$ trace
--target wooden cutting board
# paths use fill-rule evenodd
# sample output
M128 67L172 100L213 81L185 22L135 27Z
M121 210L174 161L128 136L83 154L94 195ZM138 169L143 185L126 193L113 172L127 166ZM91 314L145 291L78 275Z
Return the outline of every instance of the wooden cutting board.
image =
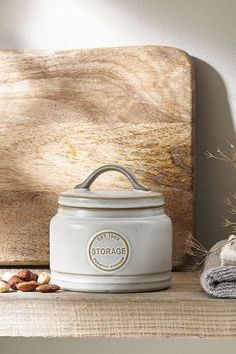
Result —
M0 52L0 241L0 265L32 264L42 265L48 264L49 243L48 228L50 218L56 213L58 193L74 186L100 165L117 163L131 168L142 182L155 190L163 192L166 198L166 210L174 224L174 245L173 256L175 268L183 265L186 255L184 249L184 241L188 232L192 232L193 218L192 153L193 72L190 57L184 52L178 49L159 46L143 46L52 52L42 52L4 51ZM129 187L128 182L119 175L112 172L98 179L94 187Z

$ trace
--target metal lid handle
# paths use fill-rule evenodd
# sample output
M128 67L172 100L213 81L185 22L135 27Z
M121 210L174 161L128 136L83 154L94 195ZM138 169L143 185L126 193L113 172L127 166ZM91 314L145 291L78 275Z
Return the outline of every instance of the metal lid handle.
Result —
M119 165L104 165L97 169L93 172L81 183L75 186L74 189L89 189L93 182L102 174L109 171L116 171L121 173L128 178L128 179L132 185L135 190L149 191L150 189L144 185L140 184L132 172L131 172L126 168Z

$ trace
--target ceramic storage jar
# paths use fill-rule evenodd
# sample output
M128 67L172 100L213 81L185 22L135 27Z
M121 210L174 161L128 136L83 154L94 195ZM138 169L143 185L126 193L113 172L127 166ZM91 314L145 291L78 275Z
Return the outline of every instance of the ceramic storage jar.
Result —
M109 292L126 292L147 291L167 288L170 284L172 259L172 224L170 219L164 212L164 198L162 194L150 191L147 187L141 185L129 170L117 165L107 165L97 169L82 183L74 187L74 191L61 193L58 202L59 206L57 214L52 218L50 226L50 263L52 282L58 284L64 289L78 291ZM130 180L134 190L101 190L91 191L90 187L94 181L100 174L112 170L120 172Z

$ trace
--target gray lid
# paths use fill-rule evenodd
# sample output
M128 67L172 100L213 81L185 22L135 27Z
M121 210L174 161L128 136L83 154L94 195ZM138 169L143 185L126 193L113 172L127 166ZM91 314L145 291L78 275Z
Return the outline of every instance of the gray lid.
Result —
M164 205L164 198L162 194L157 192L151 192L148 187L141 185L133 174L127 169L118 165L108 165L100 167L96 170L82 183L74 187L74 191L67 191L60 194L58 202L60 205L74 207L90 208L111 209L142 208L158 207ZM130 181L134 188L134 190L98 190L92 191L89 189L91 185L98 176L103 173L111 170L120 172L126 176Z

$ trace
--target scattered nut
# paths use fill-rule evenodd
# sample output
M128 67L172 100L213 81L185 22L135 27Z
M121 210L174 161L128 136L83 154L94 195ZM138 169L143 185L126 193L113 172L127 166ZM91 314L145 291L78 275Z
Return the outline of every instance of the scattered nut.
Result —
M3 280L7 282L9 281L9 279L15 274L13 274L9 272L6 272L2 275L1 280Z
M35 281L29 281L27 282L23 282L16 285L17 289L23 292L27 292L36 291L34 290L38 287L38 283Z
M46 272L43 272L39 275L38 279L39 280L37 280L40 285L48 284L50 280L50 274Z
M17 288L17 286L18 284L23 282L22 279L20 279L17 275L13 275L9 280L8 283L11 288L11 289L16 290Z
M24 270L21 270L17 273L18 277L24 281L37 281L38 277L38 275L34 273L27 269L22 269Z
M14 290L19 290L23 292L29 292L36 291L44 293L55 292L61 288L55 284L49 284L50 278L50 274L46 272L42 272L39 276L28 269L22 269L15 275L9 272L4 273L2 277L0 277L0 292L9 292L10 288Z
M45 284L38 286L36 289L36 291L42 292L43 293L54 292L61 289L60 288L58 285L52 284Z
M0 281L0 293L10 292L9 291L10 287L9 284L4 281Z

